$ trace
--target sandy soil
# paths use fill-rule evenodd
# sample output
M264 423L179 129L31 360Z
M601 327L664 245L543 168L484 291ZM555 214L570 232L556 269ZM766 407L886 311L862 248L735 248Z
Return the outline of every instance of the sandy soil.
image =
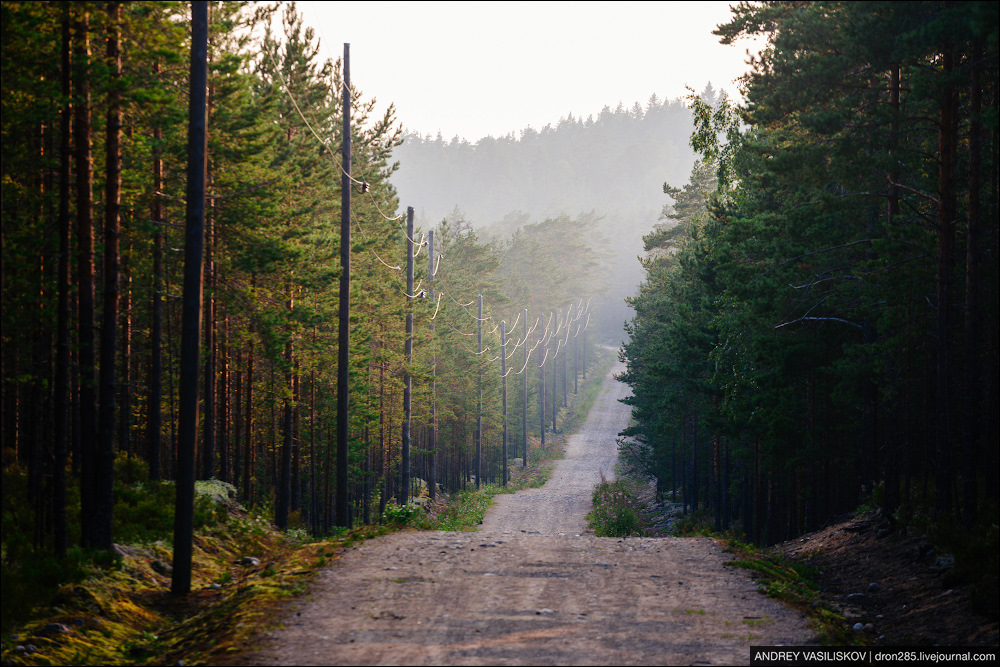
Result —
M801 644L814 642L801 613L760 595L745 572L724 566L729 556L710 538L597 538L585 528L591 492L602 471L610 479L616 454L615 436L626 424L628 409L618 401L628 389L609 376L582 430L569 439L566 456L544 488L499 497L477 533L406 531L370 540L349 550L334 565L318 574L308 595L291 608L279 629L266 634L256 652L241 657L237 664L747 664L751 645Z

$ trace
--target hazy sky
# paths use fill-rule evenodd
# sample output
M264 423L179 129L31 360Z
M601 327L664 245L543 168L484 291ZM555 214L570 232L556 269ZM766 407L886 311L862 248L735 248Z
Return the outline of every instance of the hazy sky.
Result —
M362 91L366 99L376 98L380 112L390 102L395 104L398 119L406 128L433 135L440 131L446 140L458 135L473 142L486 135L501 136L529 125L537 130L567 115L596 116L606 104L613 109L621 102L627 107L638 101L644 106L652 93L665 100L684 96L686 83L701 92L707 82L736 95L735 79L745 71L747 41L723 47L711 31L730 16L728 2L304 2L297 3L306 25L315 27L326 57L341 57L344 43L350 43L352 83Z

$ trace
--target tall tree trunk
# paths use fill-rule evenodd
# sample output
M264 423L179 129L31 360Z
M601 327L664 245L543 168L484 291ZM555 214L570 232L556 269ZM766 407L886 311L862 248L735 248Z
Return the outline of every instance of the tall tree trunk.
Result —
M897 155L899 138L900 114L900 66L894 62L890 75L890 103L892 118L891 122L889 183L887 215L887 229L892 230L896 225L896 218L899 212L899 199ZM887 439L884 469L884 490L883 515L890 517L894 515L899 505L899 460L898 450L899 434L890 424L887 428ZM889 421L894 422L894 413L890 407Z
M230 389L229 332L229 318L227 314L223 319L222 336L219 347L219 353L221 357L221 364L219 394L220 399L218 431L219 465L219 477L222 481L231 482L232 478L230 470L229 451L229 422L231 417L229 393Z
M935 396L936 429L933 467L935 471L935 511L939 516L951 512L953 504L952 484L953 478L953 460L951 438L951 342L956 201L954 176L956 148L956 109L957 103L954 86L948 81L944 86L940 101L938 165L938 205L937 334ZM946 45L942 54L943 75L946 79L951 76L955 65L955 55L952 45Z
M315 358L310 371L310 446L309 450L310 484L310 523L312 535L317 538L320 532L319 523L319 515L317 497L315 451L316 417L315 408L316 395L315 386ZM316 329L314 325L313 338L313 346L315 349L316 337Z
M164 241L163 224L163 206L160 194L162 187L162 132L158 125L154 128L153 141L153 194L151 208L151 216L156 229L153 248L153 275L151 311L149 389L147 413L147 456L149 464L149 475L151 480L159 480L161 475L162 409L162 338L163 316L162 291L162 258ZM157 61L154 65L154 73L159 73L159 65Z
M278 482L275 522L276 526L283 530L287 529L289 513L292 498L293 430L293 409L294 395L293 352L292 335L290 331L285 346L285 382L287 394L283 400L283 439L280 474ZM287 309L290 315L293 308L293 300L290 284L287 288Z
M130 270L130 259L132 248L131 236L126 226L124 232L128 237L127 250L122 260L122 277L124 284L122 295L122 370L121 385L119 389L121 404L119 419L119 431L118 446L120 451L124 451L131 458L132 454L131 435L131 420L132 364L132 278ZM130 211L130 217L134 219L134 211Z
M691 431L691 510L696 512L698 505L699 494L698 473L697 440L697 414L692 403L690 407Z
M293 513L302 509L301 439L300 426L300 381L298 356L293 356L292 393L292 458L290 508Z
M240 488L241 484L243 468L247 464L243 462L244 447L243 434L244 405L242 400L243 394L243 374L242 365L243 351L237 346L234 364L235 369L234 376L235 392L233 410L233 456L232 479L234 485ZM248 488L244 488L242 492L243 503L249 505Z
M252 503L251 488L251 475L255 461L252 448L252 440L254 420L253 405L253 384L254 342L251 337L248 345L247 354L246 372L247 376L246 383L244 441L243 445L244 451L243 485L245 502Z
M204 341L205 347L204 392L203 447L202 476L205 480L215 477L216 459L216 407L217 403L216 388L215 307L214 293L215 283L214 242L215 238L214 231L215 216L213 191L214 183L214 166L210 157L207 161L205 212L206 212L204 273L205 296L204 301ZM207 122L211 125L214 99L214 84L210 76L208 85ZM208 52L211 61L211 37Z
M96 507L97 465L94 321L94 254L89 66L90 51L89 38L89 18L85 8L79 8L74 25L74 143L76 151L77 242L78 320L78 334L80 386L79 390L81 475L81 543L86 547L94 547L92 525Z
M70 257L70 144L71 88L70 55L71 43L69 2L65 0L61 3L61 90L63 97L63 107L60 113L59 188L58 232L60 245L58 267L57 337L54 388L55 398L52 501L55 555L61 559L66 556L68 544L66 508L66 471L69 429L70 383L69 285Z
M120 39L120 4L114 0L107 4L108 23L107 46L107 65L111 75L109 91L106 131L106 175L104 246L104 303L101 336L99 420L94 514L91 526L90 546L110 551L112 543L114 435L117 385L116 362L120 281L120 217L121 195L121 155L120 146L121 116L119 82L121 74Z
M216 421L216 387L215 312L214 289L215 270L213 253L214 249L214 220L213 199L206 197L205 255L204 272L205 295L203 308L204 312L204 336L205 354L204 377L204 412L202 441L203 445L202 479L210 479L215 475ZM213 177L210 171L207 179L210 193Z
M722 459L720 443L720 438L718 430L713 430L712 438L713 446L713 469L712 474L714 490L714 497L713 501L714 507L715 530L718 532L722 530L722 488L721 477Z
M978 286L978 262L981 213L980 195L981 185L981 149L983 126L980 116L982 108L982 96L979 61L983 54L982 45L977 43L973 48L970 86L969 167L968 223L966 245L966 275L964 356L966 369L963 402L965 413L963 421L964 432L963 471L963 518L967 527L971 529L978 519L978 494L977 475L978 445L980 434L981 404L980 400L981 372L978 356L979 337Z

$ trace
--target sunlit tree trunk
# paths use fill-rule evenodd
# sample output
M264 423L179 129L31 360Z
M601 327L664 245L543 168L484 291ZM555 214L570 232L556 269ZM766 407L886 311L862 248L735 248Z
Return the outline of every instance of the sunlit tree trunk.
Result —
M80 442L81 543L87 547L94 547L92 525L96 507L97 464L94 323L94 253L92 191L92 168L89 69L90 48L89 41L89 18L85 8L78 8L74 27L74 143L75 147L77 216L76 224L77 246L77 266L78 338Z

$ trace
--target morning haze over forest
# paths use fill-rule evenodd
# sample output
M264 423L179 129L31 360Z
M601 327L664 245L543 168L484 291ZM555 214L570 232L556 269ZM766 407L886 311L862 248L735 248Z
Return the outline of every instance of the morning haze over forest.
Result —
M503 240L523 225L562 215L576 217L582 214L596 222L588 232L595 246L606 251L607 289L600 304L599 336L615 344L624 336L622 325L632 315L623 298L634 295L644 272L636 257L643 253L642 237L664 221L664 208L673 202L663 191L664 182L676 187L687 183L696 155L690 146L692 115L686 100L664 100L653 94L644 104L605 106L601 113L583 118L570 113L539 130L529 127L498 138L488 136L473 142L457 136L450 139L409 130L392 156L401 164L391 180L403 202L414 202L419 225L428 229L446 217L463 220L484 240ZM709 82L699 96L711 105L718 94Z

